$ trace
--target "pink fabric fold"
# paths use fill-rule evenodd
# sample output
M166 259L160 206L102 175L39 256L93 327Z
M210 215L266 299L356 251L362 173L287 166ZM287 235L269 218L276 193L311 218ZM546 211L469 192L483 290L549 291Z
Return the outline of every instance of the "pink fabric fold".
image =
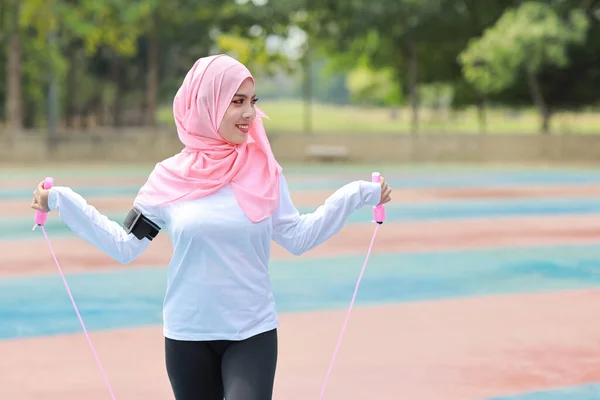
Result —
M179 139L186 146L181 152L157 164L145 184L140 190L136 201L146 204L153 205L193 200L209 195L230 184L240 208L252 222L259 222L272 214L279 202L279 184L281 169L272 152L261 118L268 117L257 107L257 116L250 126L247 141L236 145L225 140L217 130L224 115L241 83L247 78L254 79L249 70L237 60L225 55L217 55L199 59L187 74L174 99L173 110Z

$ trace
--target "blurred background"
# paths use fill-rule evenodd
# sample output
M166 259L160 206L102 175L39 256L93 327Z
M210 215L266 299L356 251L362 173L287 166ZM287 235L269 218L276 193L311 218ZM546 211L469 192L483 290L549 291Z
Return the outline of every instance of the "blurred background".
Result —
M590 141L581 137L599 132L598 91L600 84L600 5L595 0L559 0L537 1L505 0L368 0L342 1L302 0L230 0L218 1L160 0L110 1L76 0L3 0L0 4L0 78L0 154L2 160L81 157L120 157L128 161L142 153L150 159L170 155L179 145L173 129L172 100L184 76L198 57L226 52L247 65L256 77L260 106L271 116L266 128L274 141L284 135L296 145L273 144L281 160L331 156L361 159L364 143L389 150L382 156L391 161L449 158L456 159L506 159L519 150L521 162L539 156L542 147L546 157L593 158L587 151ZM113 149L127 139L134 142L153 136L151 148L125 155ZM567 144L543 137L533 141L529 136L578 135ZM167 135L166 141L176 148L166 147L155 135ZM485 140L465 136L489 135ZM413 148L404 153L396 148ZM113 143L107 150L101 143Z

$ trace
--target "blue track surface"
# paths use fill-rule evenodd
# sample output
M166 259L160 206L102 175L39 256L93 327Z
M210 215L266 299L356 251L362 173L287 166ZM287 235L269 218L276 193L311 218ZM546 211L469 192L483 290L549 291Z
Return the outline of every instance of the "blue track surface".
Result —
M541 391L510 396L490 398L486 400L600 400L600 384L593 384L591 385L586 385L571 387L557 389L545 391Z
M396 254L376 254L370 259L357 300L357 304L374 304L443 299L472 296L600 287L600 246L571 246L567 247L549 247ZM161 308L166 276L165 267L75 274L68 277L69 284L88 327L93 330L131 327L161 323ZM49 259L48 266L49 276L12 278L0 280L0 338L8 339L18 337L77 332L81 329L60 277ZM345 258L305 259L273 262L271 267L274 291L279 312L306 311L347 307L364 257L343 257Z
M400 177L393 174L387 180L395 189L424 188L493 187L509 185L519 186L600 184L600 172L592 171L585 172L577 171L555 171L525 172L521 171L507 172L481 171L483 172L451 173L416 173L412 175L407 174ZM290 186L293 190L334 190L347 183L351 180L360 179L369 179L369 176L363 177L359 173L351 177L327 179L317 177L313 180L294 180L293 176L289 176ZM108 188L82 185L77 185L72 188L85 197L92 196L113 196L117 195L130 196L135 196L139 189L140 185L125 185ZM31 198L32 189L0 188L0 200L19 199L27 200ZM35 185L38 181L34 181L31 185Z
M534 247L376 254L371 257L356 300L358 305L444 300L471 297L594 288L600 288L600 245ZM162 323L162 304L166 281L166 266L149 266L145 268L123 269L115 262L104 270L69 275L67 279L88 328L92 331L157 325ZM48 253L47 275L0 278L0 340L81 332L81 328L56 267ZM279 312L295 312L328 309L345 309L348 305L365 256L356 257L302 258L271 262L273 288ZM554 198L456 200L432 203L387 205L388 222L456 221L484 219L491 224L504 217L534 216L541 217L600 214L600 198ZM503 186L600 185L600 171L584 170L480 170L476 169L422 170L389 172L387 179L394 189L443 188L490 188ZM0 242L36 240L40 251L47 252L39 231L31 232L32 216L28 217L32 189L0 188L0 202L23 200L23 212L16 217L0 219ZM314 168L314 180L307 179L306 170L286 169L291 190L328 190L332 192L352 179L369 179L370 172L349 168L354 175L328 175L334 179L324 179L319 170ZM600 400L600 384L579 386L490 398L484 400ZM78 184L72 188L85 197L124 196L131 199L138 193L139 185L114 186L110 188ZM74 236L55 214L48 220L47 229L51 239ZM106 176L107 169L95 171L70 171L56 170L55 178ZM152 167L142 167L125 170L114 169L115 175L145 180ZM36 173L24 171L10 172L0 171L0 181L10 182L28 176L37 184ZM371 209L367 207L350 216L350 224L365 224L372 219ZM124 219L126 210L106 215L118 223ZM311 212L315 207L301 207L300 212ZM343 172L340 166L329 171Z

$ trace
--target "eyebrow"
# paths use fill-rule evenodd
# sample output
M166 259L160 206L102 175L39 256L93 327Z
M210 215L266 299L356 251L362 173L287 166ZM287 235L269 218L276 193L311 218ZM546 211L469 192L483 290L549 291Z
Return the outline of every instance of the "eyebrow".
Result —
M234 97L239 97L248 98L248 96L244 94L236 94L238 93L234 94ZM251 97L256 97L256 94L255 94Z

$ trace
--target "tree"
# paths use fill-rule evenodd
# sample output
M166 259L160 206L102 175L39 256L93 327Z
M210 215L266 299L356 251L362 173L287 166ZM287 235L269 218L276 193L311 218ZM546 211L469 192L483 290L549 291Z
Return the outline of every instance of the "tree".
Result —
M569 45L584 43L589 25L589 21L584 11L580 9L571 10L568 14L567 21L563 21L550 5L536 2L525 2L518 7L508 9L499 20L480 37L471 41L468 46L459 56L466 80L477 88L481 93L488 94L499 93L514 84L520 71L524 71L527 78L527 84L533 101L541 117L541 131L545 133L549 132L549 124L551 113L540 86L539 73L545 66L566 67L569 62L567 51Z
M361 56L365 55L369 60L370 67L376 70L390 68L394 70L399 98L407 98L412 108L411 129L415 134L419 127L419 106L420 60L424 51L431 51L420 47L421 39L425 32L423 28L428 20L440 12L443 0L371 0L337 1L307 0L309 8L320 11L314 13L319 29L317 37L322 41L330 52L344 54L338 60L338 65L344 65L350 71Z
M505 9L511 6L511 0L488 0L484 2L477 0L444 0L441 5L441 12L430 17L424 24L420 41L421 67L420 72L421 82L435 85L440 84L452 86L452 101L451 106L456 109L476 104L479 112L479 132L486 132L486 96L472 87L464 78L461 65L457 59L457 55L465 49L471 38L481 36L486 28L494 24L502 15Z
M555 6L556 12L564 19L573 8L579 8L584 11L591 22L588 30L586 40L582 43L569 46L567 50L568 65L564 67L546 65L539 72L538 77L541 89L548 108L554 112L566 110L575 111L598 105L597 89L600 85L600 17L597 10L600 5L600 1L589 1L570 0L561 2L560 7ZM527 76L522 70L512 86L493 96L495 101L514 106L526 106L531 104L531 96L527 83Z
M351 71L347 74L347 85L354 103L365 105L390 106L401 103L400 92L397 88L397 84L395 71L391 67L374 70L370 67L368 61L363 57Z

